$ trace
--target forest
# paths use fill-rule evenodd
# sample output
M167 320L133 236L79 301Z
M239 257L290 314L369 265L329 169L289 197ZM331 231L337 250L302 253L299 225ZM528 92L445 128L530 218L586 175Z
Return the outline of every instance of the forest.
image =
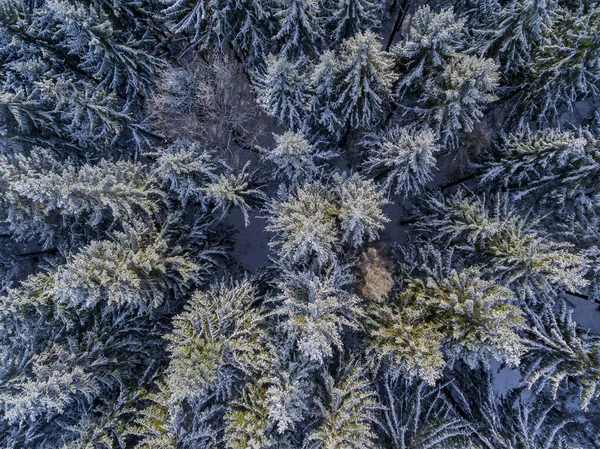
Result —
M589 0L0 0L0 448L22 449L600 449L600 1Z

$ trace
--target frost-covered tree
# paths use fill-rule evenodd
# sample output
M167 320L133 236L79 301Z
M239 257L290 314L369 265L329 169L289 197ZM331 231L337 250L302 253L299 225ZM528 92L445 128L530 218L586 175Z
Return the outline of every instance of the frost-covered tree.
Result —
M559 310L555 312L551 307L546 307L541 314L530 312L529 316L534 325L528 330L526 343L528 351L523 361L524 378L529 388L535 386L535 391L540 392L549 383L555 400L560 388L574 385L579 392L580 402L582 409L587 410L591 403L600 396L600 337L584 330L573 321L571 316L572 312L562 303Z
M344 41L341 45L338 58L337 76L340 83L337 87L335 106L340 108L340 121L346 129L370 128L382 117L388 103L392 99L390 90L392 82L391 65L388 55L384 52L378 39L373 33L368 31L356 35Z
M436 164L435 154L440 150L435 134L430 129L420 129L412 127L393 127L380 136L374 147L370 150L368 158L364 165L369 171L382 177L383 181L383 187L388 196L392 194L405 197L421 192L426 184L433 179L433 174Z
M466 38L465 19L457 18L452 8L445 9L437 13L431 10L428 4L419 8L412 18L408 41L404 43L398 43L392 48L392 52L396 69L400 77L396 85L396 93L398 98L402 98L404 92L410 87L422 88L424 83L432 74L442 71L450 62L455 53L464 47Z
M387 202L373 182L362 178L356 174L346 177L336 173L329 186L318 182L307 183L299 187L295 193L285 195L281 192L281 198L270 204L267 230L275 234L270 246L278 251L279 259L298 264L314 264L321 267L333 261L341 243L345 243L356 248L368 241L375 240L387 219L383 213L382 208Z
M427 78L424 92L419 101L418 114L429 121L430 125L437 133L443 146L457 147L460 134L471 132L483 116L483 108L497 98L493 92L498 83L499 77L497 65L491 60L465 54L457 53L451 57L450 61L439 75Z
M559 449L571 447L586 447L578 440L579 428L575 421L575 417L569 414L561 404L553 401L543 394L526 398L523 389L515 389L500 397L495 390L491 373L483 372L459 373L454 379L453 396L458 410L469 419L473 434L473 443L492 448L538 448Z
M280 49L280 56L295 60L300 57L317 55L323 43L323 31L321 27L320 12L320 3L316 0L285 0L277 2L277 11L275 15L279 23L277 32L274 37Z
M195 270L195 265L181 256L160 237L138 229L128 235L117 233L112 241L94 242L78 253L67 257L66 263L49 272L35 274L0 298L1 307L0 320L0 380L4 386L0 400L3 418L18 430L22 447L40 440L58 448L59 437L62 444L85 436L86 420L100 418L108 420L104 425L110 425L110 414L118 414L120 407L128 407L126 400L142 383L162 345L159 340L161 325L144 312L162 313L155 308L183 290L187 280Z
M319 449L334 449L338 448L359 449L371 449L377 447L377 437L373 428L376 421L376 411L380 408L373 387L365 375L358 361L342 363L335 378L327 374L324 380L324 391L321 397L317 399L320 412L319 421L315 429L311 431L307 437L308 447Z
M166 7L161 14L170 22L171 29L174 33L186 35L188 42L188 49L198 46L205 50L214 51L215 47L222 50L230 45L249 63L260 62L267 47L273 24L271 9L268 2L260 0L165 0Z
M356 328L358 319L362 314L359 304L359 298L344 289L354 280L345 267L331 265L320 274L310 271L284 272L277 284L279 292L273 301L276 308L274 313L280 320L280 328L284 330L289 340L294 343L302 357L311 362L322 365L333 356L335 350L343 353L342 328Z
M561 112L572 109L576 102L598 95L600 84L597 74L600 67L600 38L597 31L600 26L600 7L594 6L587 11L581 9L572 12L561 10L560 20L557 20L552 30L556 29L543 45L536 50L531 67L522 89L520 99L523 104L523 114L520 120L521 127L525 126L531 118L541 124L556 123Z
M504 187L509 187L514 191L513 195L516 199L531 198L535 195L542 195L541 203L549 209L561 211L572 209L575 203L593 208L593 199L587 199L589 188L599 182L600 154L600 143L591 133L584 131L575 132L546 129L534 132L528 129L523 133L509 135L502 143L497 146L489 161L485 163L481 181L490 184L498 184ZM539 197L536 197L536 202L540 203Z
M255 75L254 86L257 92L257 101L268 114L276 118L283 124L293 130L302 129L305 119L308 97L306 90L306 83L299 70L300 62L292 63L284 56L269 55L265 69Z
M239 207L244 217L244 223L247 227L250 221L249 213L252 207L256 202L266 200L265 196L258 186L253 186L252 174L249 170L249 162L247 162L238 173L233 172L221 174L214 177L212 181L206 187L202 188L202 191L208 201L213 204L216 209L220 209L222 219L230 211L232 207Z
M326 19L329 29L332 31L333 35L327 39L331 44L334 47L345 39L352 37L356 34L364 32L379 26L379 6L376 1L366 0L333 0L331 10L327 12L332 15Z
M329 136L334 141L341 139L342 125L342 120L340 114L340 106L336 104L336 96L337 90L341 82L341 76L338 69L339 65L335 53L329 49L321 55L310 76L310 85L313 93L310 103L311 114L308 116L311 123L311 129L320 130Z
M524 346L517 332L524 326L523 312L513 304L515 298L512 292L504 287L482 279L482 274L476 269L466 269L459 273L453 270L445 277L441 279L435 277L415 278L408 280L405 290L400 294L395 304L382 307L378 305L374 311L376 323L372 329L373 349L380 364L384 364L399 374L403 373L421 378L432 385L440 378L447 362L452 363L456 360L462 360L474 369L481 364L487 365L491 357L517 366L524 351Z
M222 412L222 405L211 405L202 399L196 398L188 398L185 402L173 398L168 386L162 381L157 384L156 390L147 392L142 397L145 401L145 407L136 412L136 418L135 425L128 426L128 436L134 436L138 442L134 448L139 449L175 449L179 446L186 448L190 447L207 448L215 445L218 440L218 431L216 425Z
M152 91L154 73L163 61L152 54L153 47L163 30L145 10L154 6L145 0L130 5L129 12L116 19L114 6L98 3L92 6L83 2L60 0L33 3L19 0L3 1L0 19L3 76L0 82L1 101L8 107L8 131L13 137L33 139L39 143L47 139L57 139L61 145L75 144L83 146L90 152L104 152L116 146L127 152L131 143L137 149L145 144L149 129L139 121L141 109ZM139 15L132 21L131 12Z
M346 179L340 177L336 179L339 208L338 217L342 234L341 241L355 247L361 246L364 242L376 240L380 232L384 227L384 223L389 221L381 209L388 203L381 192L372 181L361 178L358 174L354 174Z
M547 37L553 29L555 20L558 14L557 10L558 2L554 0L513 0L502 9L498 18L499 23L489 23L492 30L487 32L488 36L482 44L482 50L487 52L491 55L497 56L502 66L504 73L519 72L523 70L531 60L535 50Z
M129 227L125 233L114 233L111 240L94 241L80 251L67 257L67 263L58 267L51 275L52 286L48 293L53 295L57 308L92 308L98 304L120 307L122 306L142 312L146 312L161 305L173 294L180 296L185 290L186 283L195 274L196 266L185 257L178 255L179 248L171 246L161 235L155 235L138 224L138 229Z
M247 279L237 282L220 282L214 285L206 292L197 291L186 305L185 310L173 319L174 328L168 337L171 360L166 372L167 376L166 382L173 400L181 402L197 399L219 398L224 399L232 395L237 383L252 373L256 366L256 359L263 347L261 342L263 331L264 318L261 310L253 307L257 297L255 289Z
M382 417L377 420L383 431L383 439L385 446L395 449L409 449L415 447L459 447L467 445L472 432L468 421L461 417L444 395L443 386L431 387L421 380L414 380L387 374L378 384L379 399L382 407L381 413Z
M334 198L331 192L324 186L318 183L308 183L298 188L297 192L291 196L274 201L270 208L270 213L266 230L275 234L274 238L269 245L276 250L280 258L299 264L309 264L313 261L320 266L326 265L334 260L338 241L338 232L336 220Z
M0 200L0 212L7 230L18 240L38 239L47 247L65 239L74 242L84 236L90 236L100 225L104 226L130 223L137 218L151 218L158 212L163 195L146 173L143 165L124 161L113 163L103 160L94 165L86 164L78 168L71 160L62 161L55 158L49 151L35 147L29 155L21 154L0 156L0 190L2 194Z
M499 198L493 203L488 202L482 197L466 195L462 190L455 194L444 198L432 196L422 204L423 215L419 217L415 226L429 237L432 242L443 243L461 252L475 263L480 263L501 283L513 289L523 299L534 301L552 301L560 291L577 291L588 284L584 277L588 269L586 259L573 251L573 245L563 241L555 241L551 239L517 214L506 199Z
M319 149L308 141L307 137L301 132L293 132L289 131L280 135L274 134L275 143L275 147L264 149L261 155L261 159L270 163L273 167L273 177L276 179L283 179L289 181L293 187L302 182L309 182L314 181L323 168L323 162L335 156L334 151L324 151Z
M198 202L206 210L206 198L201 189L207 185L216 175L218 166L215 162L215 156L212 152L201 148L194 141L178 140L162 151L152 154L156 159L150 172L168 186L168 190L181 202L182 207L186 206L188 202Z

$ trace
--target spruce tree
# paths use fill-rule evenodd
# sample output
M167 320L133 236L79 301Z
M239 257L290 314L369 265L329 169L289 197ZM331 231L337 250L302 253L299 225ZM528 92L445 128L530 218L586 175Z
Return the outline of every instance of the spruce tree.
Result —
M305 81L299 70L300 64L291 62L284 56L268 55L266 68L255 75L254 86L257 91L257 100L267 113L276 118L283 124L293 130L301 130L304 125L308 98Z
M440 150L435 134L430 129L420 129L412 127L393 127L380 136L374 146L369 152L369 156L365 163L365 167L371 172L382 178L382 185L388 196L392 194L405 197L420 193L426 184L433 179L433 174L436 164L435 154Z
M1 214L7 230L18 240L39 239L45 247L62 242L75 242L90 237L98 226L121 225L133 222L137 218L152 218L158 211L164 196L147 175L143 165L124 161L113 163L103 160L94 166L88 164L78 167L71 160L61 161L53 156L49 151L35 147L29 155L0 156L0 166L2 199L0 199Z
M504 287L482 279L481 274L477 269L466 269L459 273L453 270L444 278L434 277L408 279L405 289L393 305L373 310L376 322L371 331L374 352L380 363L393 368L398 375L418 376L432 385L441 377L445 365L461 359L474 369L481 364L487 365L491 357L517 366L524 351L524 345L516 332L525 326L523 312L513 304L515 299L513 293Z

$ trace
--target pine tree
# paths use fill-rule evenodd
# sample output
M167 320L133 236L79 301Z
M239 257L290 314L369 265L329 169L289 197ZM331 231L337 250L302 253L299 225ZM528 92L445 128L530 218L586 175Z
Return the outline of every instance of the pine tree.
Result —
M221 219L230 211L232 207L239 207L244 217L244 223L246 226L250 223L249 212L253 204L257 202L266 200L266 197L258 186L252 186L252 173L249 172L249 162L237 173L232 172L215 176L211 183L201 189L208 201L214 204L216 208L221 210Z
M560 291L577 291L588 284L584 277L588 269L586 260L582 255L574 253L571 243L551 240L547 234L538 230L530 223L520 217L512 208L507 198L497 198L491 205L485 198L466 195L462 190L455 194L445 198L431 196L423 205L423 213L415 226L431 238L432 242L440 243L464 252L465 257L472 257L473 263L481 263L500 283L513 289L521 299L534 302L541 301L552 301Z
M578 439L580 429L575 420L561 404L553 401L543 394L525 398L523 389L512 390L503 396L498 395L494 388L491 373L482 371L478 373L471 373L467 376L458 372L455 378L452 397L456 399L457 407L469 420L474 431L474 443L493 448L538 448L559 449L571 447L584 447Z
M168 337L171 359L167 374L167 383L172 399L176 401L189 401L195 398L204 401L210 398L226 399L232 395L237 383L253 373L258 355L262 350L262 330L264 319L262 311L253 307L257 294L250 282L245 279L236 283L223 281L212 286L207 292L196 291L186 306L184 311L173 319L174 330Z
M277 285L280 292L274 299L275 310L274 314L281 320L280 326L285 332L290 342L294 343L302 357L306 360L321 365L333 356L335 350L343 352L342 328L357 328L357 320L362 314L357 297L344 290L352 281L352 276L347 272L347 268L332 264L320 274L309 271L287 271L283 273Z
M382 117L387 103L392 99L390 90L392 81L391 66L388 56L382 49L377 37L373 33L366 31L348 39L341 44L338 60L338 78L340 82L334 105L340 108L340 121L346 129L370 128Z
M388 195L394 194L405 198L411 195L420 193L426 184L433 179L433 171L436 165L435 155L440 149L435 135L431 130L427 129L393 127L383 134L378 140L365 163L365 167L371 172L380 175L383 179L383 187Z
M268 40L272 31L272 20L270 8L267 2L260 1L234 0L164 0L167 5L163 12L163 16L169 20L171 28L174 33L187 35L189 49L199 46L204 50L214 51L215 47L223 51L230 44L236 51L240 51L239 56L253 64L261 61L264 52L268 47Z
M76 144L84 147L90 152L104 152L117 144L123 151L131 151L130 145L137 150L146 143L148 128L139 121L141 108L152 91L154 73L163 62L153 55L151 50L161 32L160 27L146 10L151 4L141 1L130 7L138 14L136 25L132 24L130 16L124 15L120 21L99 3L92 6L69 0L42 2L34 5L20 0L10 0L3 3L0 13L0 27L3 31L0 40L1 58L5 73L0 82L3 103L10 105L9 122L16 120L9 128L10 133L19 138L34 139L38 144L47 139L55 139L63 145ZM51 117L52 124L43 123Z
M530 198L534 195L541 195L541 202L537 197L538 207L542 206L550 211L559 211L572 210L575 203L593 208L586 198L588 189L598 181L598 168L600 164L599 142L591 133L581 130L576 132L547 129L533 132L528 129L523 133L509 135L502 144L498 145L485 167L481 180L484 184L498 183L502 186L511 188L516 199Z
M151 154L156 158L151 170L152 174L160 179L180 202L182 207L186 206L188 202L198 202L205 211L207 207L207 199L201 189L211 182L216 175L219 164L215 164L215 156L208 150L200 148L194 141L178 140L163 151Z
M320 150L314 145L310 143L302 132L293 132L289 131L280 135L274 134L275 143L275 147L271 149L264 149L261 155L261 159L270 163L273 167L272 173L274 178L279 180L283 179L289 181L291 185L295 187L304 182L310 182L315 181L318 175L323 170L323 162L337 155L332 151L326 151Z
M549 383L555 400L561 386L576 385L579 392L581 408L586 411L590 405L600 394L600 337L585 331L572 320L571 313L563 302L556 313L551 307L546 307L541 315L530 311L529 316L534 325L527 333L527 342L528 352L524 358L523 369L528 387L535 386L535 391L540 392Z
M464 47L466 38L465 25L465 19L460 19L456 17L452 8L445 9L436 14L427 4L419 8L415 13L411 21L411 26L409 34L409 40L405 43L398 43L392 49L395 65L400 77L396 85L396 94L400 100L407 88L417 88L417 92L424 87L424 81L428 79L434 74L440 72L449 64L452 57Z
M309 183L301 186L294 195L274 201L270 207L266 230L275 234L274 239L269 243L270 247L276 249L280 258L296 264L310 264L314 262L319 266L323 266L333 261L338 243L338 233L335 214L335 203L331 192L319 183Z
M65 238L76 241L83 235L88 235L100 225L132 223L136 218L151 218L158 212L163 195L146 175L142 164L123 162L113 163L103 160L96 164L76 167L71 160L59 161L48 151L35 147L29 155L0 156L0 171L2 179L0 183L2 216L8 230L18 241L39 238L47 248Z
M52 275L52 287L50 291L58 308L92 308L99 304L117 307L124 307L141 312L147 312L163 304L171 295L180 296L185 290L186 282L193 278L197 267L185 257L178 254L179 248L171 246L161 235L156 235L138 223L137 228L128 228L126 233L114 233L111 240L94 241L77 253L68 256L66 264L58 267Z
M382 417L378 420L383 430L385 447L396 449L409 449L415 447L465 447L470 442L469 438L472 433L469 422L460 416L443 393L443 386L431 387L421 380L412 380L392 375L385 375L378 385L378 394L382 407Z
M159 380L156 391L147 392L143 397L146 401L146 407L136 414L136 424L128 427L128 434L134 436L137 440L136 449L175 449L179 446L187 447L208 448L215 447L218 440L218 430L214 427L223 410L221 405L208 405L202 399L192 398L182 401L173 398L167 385Z
M334 0L331 12L331 17L327 19L329 27L333 32L333 36L329 39L333 48L345 39L349 38L359 33L363 33L378 26L379 25L378 14L378 7L374 1L366 0Z
M310 57L318 54L323 41L323 32L320 22L320 4L315 0L286 0L284 1L279 1L277 13L275 15L279 22L279 28L273 39L277 42L280 49L280 57L287 58L294 61L301 57L306 56Z
M294 130L302 129L304 124L308 97L306 91L305 81L299 71L300 62L294 63L287 60L285 56L268 55L266 68L255 76L254 86L257 91L257 101L269 115L275 117L283 124Z
M515 298L512 292L506 288L482 279L481 274L477 269L466 269L459 273L453 270L441 279L433 277L409 279L395 306L387 306L375 312L378 322L372 330L373 348L380 363L396 367L397 373L405 372L410 376L418 376L432 385L441 377L447 359L450 363L460 359L473 368L482 363L486 365L491 357L517 365L525 347L516 331L524 327L523 312L513 304Z
M491 24L493 30L483 46L483 50L498 55L504 73L519 72L523 70L532 59L535 49L546 40L554 26L555 19L558 14L556 0L514 0L501 10L498 24Z
M380 231L384 229L384 223L389 221L383 213L382 209L387 203L382 194L376 187L372 181L363 179L358 174L354 174L346 179L339 177L334 181L338 186L338 196L339 208L338 217L342 233L341 241L355 247L361 246L364 242L376 240Z
M534 55L531 69L525 79L520 98L523 104L523 113L520 122L522 129L531 118L543 125L556 122L563 111L572 110L576 102L598 95L600 83L596 74L600 65L600 39L597 31L600 26L600 8L593 7L586 11L581 9L574 12L561 11L560 18L554 26L558 30L562 31L550 35L545 43L539 46Z
M161 346L159 335L163 332L159 323L154 321L147 312L184 288L195 267L183 257L173 254L176 248L169 248L159 236L145 235L143 230L131 230L131 235L115 234L113 241L94 242L77 254L68 257L66 263L47 273L35 274L1 298L0 329L0 380L6 387L0 395L0 406L3 415L17 434L13 435L24 447L40 440L53 447L87 438L96 439L85 430L89 420L96 420L96 432L101 433L100 426L125 425L131 414L118 417L119 410L130 407L130 401L135 401L135 391L153 369L152 364Z
M425 87L425 91L419 102L418 114L429 121L430 125L437 133L442 145L454 148L458 145L460 133L469 133L484 115L483 107L497 99L493 92L498 83L499 77L497 65L490 59L485 59L460 53L451 56L450 62L439 75L428 78Z
M373 387L362 371L358 361L345 363L338 369L338 373L335 379L327 374L324 380L324 392L323 397L318 399L318 405L321 411L321 416L316 428L307 437L310 448L321 449L333 449L342 447L352 449L368 449L376 447L376 435L372 428L376 418L375 414L379 407Z
M342 127L343 127L340 109L340 105L336 104L336 100L337 90L341 82L341 75L339 69L339 64L336 56L333 51L329 50L323 53L319 59L318 63L313 69L310 78L310 84L313 94L310 100L310 107L311 113L309 117L311 128L318 132L319 131L324 132L330 140L335 142L341 139Z

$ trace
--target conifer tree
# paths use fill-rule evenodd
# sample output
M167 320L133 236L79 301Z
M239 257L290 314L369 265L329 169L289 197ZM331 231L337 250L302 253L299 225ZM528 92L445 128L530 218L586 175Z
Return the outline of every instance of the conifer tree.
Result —
M273 167L273 177L276 179L284 179L290 182L293 187L297 186L302 182L310 182L316 180L317 176L321 171L323 167L323 162L331 158L336 154L332 151L322 151L308 141L306 136L301 132L293 132L289 131L280 135L274 134L276 146L271 149L264 149L261 155L262 159L269 162Z
M498 55L504 73L519 72L523 70L532 59L535 49L544 42L552 31L558 13L556 0L513 0L502 9L497 24L489 24L494 28L489 37L482 48Z
M337 90L341 82L341 75L339 69L339 64L336 55L331 49L323 53L320 57L310 76L310 85L313 93L310 103L311 113L309 117L311 121L311 129L323 132L334 142L340 139L343 125L340 110L340 105L336 104L336 100Z
M207 207L207 199L201 190L215 178L218 165L214 162L215 157L210 151L201 148L194 141L178 140L163 151L151 154L157 158L151 170L152 174L161 180L181 203L182 207L186 206L188 202L198 202L205 210Z
M314 0L287 0L278 2L278 10L275 15L279 22L279 28L273 39L277 42L280 49L280 56L294 61L301 57L305 56L310 57L318 54L323 41L323 32L320 22L320 5L318 1Z
M188 40L188 50L197 46L214 53L215 47L223 51L228 45L232 46L239 56L251 64L260 63L268 46L268 40L272 31L272 14L268 3L261 0L248 1L244 0L164 0L167 6L163 12L163 16L169 20L172 31L178 34L184 34Z
M315 265L321 267L333 261L341 243L346 243L355 248L368 241L375 240L387 219L383 213L382 208L387 202L372 181L364 180L357 174L347 177L336 174L330 187L317 182L302 184L293 195L280 193L281 199L270 203L267 230L276 235L269 246L278 250L280 259L299 265Z
M580 405L584 411L600 396L600 338L583 330L572 318L572 313L563 301L557 313L550 307L545 307L541 315L530 310L529 317L534 324L527 333L527 346L529 350L524 359L523 370L525 374L525 380L530 388L534 385L536 393L541 391L549 383L555 400L559 389L573 383L579 391Z
M315 429L308 435L307 439L311 448L320 449L332 449L342 447L352 449L368 449L376 447L376 435L372 428L376 420L375 412L380 407L376 400L375 393L372 386L362 371L357 361L353 362L346 362L339 368L336 379L327 374L324 380L324 392L318 403L321 413L320 421Z
M310 271L284 272L278 283L279 293L274 300L276 307L274 314L281 319L280 327L285 331L290 342L294 343L301 355L308 361L322 365L333 356L335 350L343 352L342 328L357 328L357 320L362 315L358 298L343 289L353 281L346 268L335 264L328 267L320 274Z
M597 31L600 26L600 8L593 6L587 11L582 9L572 12L561 10L560 19L556 21L555 29L563 32L552 33L534 54L532 66L524 83L520 99L523 103L524 113L521 117L520 124L522 129L531 118L543 125L556 123L561 112L571 110L576 102L598 95L600 83L596 74L600 65L600 40Z
M577 291L588 284L584 277L588 269L587 262L584 256L574 253L572 245L567 242L555 241L533 227L531 223L519 217L506 199L498 198L491 204L481 197L466 195L462 190L455 194L445 198L431 196L422 206L424 213L418 220L415 226L431 238L431 242L442 242L472 258L473 263L481 263L500 283L513 289L521 299L529 301L552 301L560 291Z
M364 242L376 240L380 232L384 227L384 223L389 221L383 213L382 209L387 203L382 194L376 187L372 181L363 179L358 174L354 174L347 179L337 178L335 181L338 186L339 209L338 216L342 233L341 243L348 243L354 247L361 246Z
M390 61L386 53L381 49L381 45L374 34L368 31L348 39L341 44L338 60L338 78L340 82L334 105L341 108L340 122L348 129L365 128L370 128L381 118L391 97L390 91L392 80Z
M481 364L486 365L491 357L518 365L525 347L516 331L524 327L523 312L513 304L515 298L512 292L506 288L482 279L478 269L466 269L459 273L453 270L444 278L429 277L409 279L406 286L395 304L374 310L377 322L371 332L374 352L380 361L398 374L405 373L411 376L418 376L432 385L440 378L446 364L460 359L473 368Z
M305 81L299 71L300 62L295 63L291 62L284 56L268 55L266 68L255 76L254 86L257 91L257 101L268 114L276 118L283 124L294 130L302 129L304 123L308 98L306 88Z
M0 380L6 387L0 396L2 415L18 432L15 438L26 446L39 440L56 447L60 440L62 444L85 437L86 420L95 418L87 414L90 409L96 409L95 417L108 420L105 424L110 425L110 415L127 406L126 399L138 388L144 372L152 370L152 361L160 349L160 324L153 322L148 312L153 311L166 300L179 295L196 267L184 257L173 253L178 249L168 247L162 238L142 229L130 229L129 235L117 233L112 241L94 242L80 252L68 257L66 263L52 271L33 275L0 299L2 310L0 314ZM31 338L19 338L25 331Z
M365 0L333 0L333 4L330 13L331 17L327 19L330 28L333 32L333 36L328 39L332 42L331 46L334 47L345 39L349 38L359 33L365 32L378 26L379 25L378 14L378 7L375 1Z
M405 197L421 192L426 184L433 179L433 173L436 163L435 155L440 149L435 135L431 130L408 127L393 127L380 137L370 151L369 156L365 163L365 167L371 172L380 175L383 179L383 187L388 196L392 194Z
M387 373L378 384L378 390L382 408L380 412L382 416L378 421L383 430L383 436L386 447L397 449L408 449L414 447L456 447L465 446L469 443L472 432L469 422L460 416L443 392L443 386L431 387L421 380L413 380Z
M247 279L235 283L223 281L218 283L205 292L197 291L186 306L184 311L173 319L174 329L168 337L171 358L166 381L172 400L182 402L196 399L204 401L210 398L222 400L231 397L237 384L251 374L256 367L256 360L262 349L261 341L264 318L260 309L252 308L257 296L255 290Z
M569 447L583 447L579 438L580 429L574 418L560 403L553 401L544 394L525 399L523 389L513 389L503 396L498 395L495 390L491 373L482 371L473 373L468 376L460 373L456 378L453 394L460 412L468 418L474 431L474 443L493 448L518 447L530 448L539 447L558 449Z
M424 93L419 102L418 114L428 120L431 126L438 134L441 144L453 148L457 146L460 135L471 132L483 116L483 108L497 98L493 92L498 83L499 77L497 65L490 59L485 59L460 53L451 56L450 62L439 75L427 78Z
M0 156L0 172L2 176L0 187L2 194L0 201L1 213L7 230L19 240L39 238L46 248L65 238L76 241L83 235L91 235L92 231L101 224L121 224L132 223L137 217L150 218L158 212L163 195L147 176L142 165L128 162L113 163L103 160L96 165L75 166L72 160L59 161L47 150L36 148L28 155Z
M424 87L424 81L434 74L440 72L449 64L452 57L464 47L466 35L465 28L465 19L460 19L456 17L452 8L447 9L437 13L431 10L428 4L419 8L412 17L409 39L406 43L399 43L392 48L395 65L400 77L396 85L396 94L400 99L408 88L417 89L417 92Z
M276 235L269 246L277 250L279 257L297 264L310 264L313 260L318 266L323 266L333 261L338 243L338 235L335 216L335 205L333 196L325 187L318 183L310 183L302 185L293 196L275 201L271 206L266 229Z
M246 163L238 173L231 172L222 174L215 176L211 183L201 190L206 196L207 200L214 204L216 208L221 210L221 218L225 216L233 206L239 207L244 217L244 223L246 226L250 223L249 212L253 204L261 200L266 200L265 196L258 186L252 186L252 173L249 172L249 163Z

